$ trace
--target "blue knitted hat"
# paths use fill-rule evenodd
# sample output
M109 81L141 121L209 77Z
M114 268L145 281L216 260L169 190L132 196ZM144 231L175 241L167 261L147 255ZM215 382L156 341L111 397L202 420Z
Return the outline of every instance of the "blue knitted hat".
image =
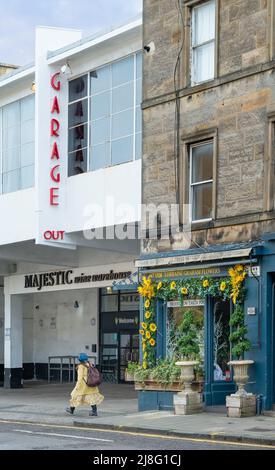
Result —
M85 362L89 360L87 359L89 359L87 354L85 353L80 353L79 357L78 358L79 362Z

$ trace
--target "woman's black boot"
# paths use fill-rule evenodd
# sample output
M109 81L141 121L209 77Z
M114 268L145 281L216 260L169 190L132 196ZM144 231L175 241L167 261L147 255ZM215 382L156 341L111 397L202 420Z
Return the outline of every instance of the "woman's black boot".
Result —
M72 415L74 414L75 408L76 407L68 407L67 409L66 407L66 412Z
M92 409L89 414L89 416L98 416L97 409L97 405L92 405L91 407Z

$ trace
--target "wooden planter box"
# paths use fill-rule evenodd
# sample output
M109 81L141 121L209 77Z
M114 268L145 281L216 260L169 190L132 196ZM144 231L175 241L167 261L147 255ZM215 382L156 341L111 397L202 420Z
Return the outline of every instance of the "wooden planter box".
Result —
M174 382L170 384L163 384L149 379L142 382L136 381L135 382L135 390L142 391L159 391L176 392L180 392L184 390L184 386L182 382ZM193 382L192 387L193 390L196 391L201 392L203 388L203 382Z
M125 370L125 381L128 382L134 382L134 374L129 372L128 370Z
M139 390L140 391L144 390L151 391L166 391L179 392L183 390L183 384L180 382L174 382L170 384L165 384L157 382L153 380L146 380L143 382L135 382L135 390Z

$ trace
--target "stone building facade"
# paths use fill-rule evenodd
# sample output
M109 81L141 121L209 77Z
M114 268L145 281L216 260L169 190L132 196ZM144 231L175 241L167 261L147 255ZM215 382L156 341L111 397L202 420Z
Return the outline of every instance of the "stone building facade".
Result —
M144 45L154 41L155 53L144 54L143 97L143 203L176 203L176 189L188 204L188 179L182 170L187 168L185 145L189 138L198 140L209 132L216 131L216 160L214 169L213 206L214 214L211 221L192 224L192 240L200 245L248 241L259 238L261 234L275 229L273 173L274 169L273 140L273 122L275 115L275 95L273 27L275 2L271 0L220 0L216 2L217 17L215 79L190 87L190 76L185 72L190 50L186 38L190 32L190 21L188 22L188 9L203 2L182 1L183 27L175 0L144 0ZM180 115L180 150L179 179L175 174L175 100L174 73L178 55L182 46L176 73L176 90L179 97ZM182 240L180 236L165 242L142 241L142 252L147 253L182 248Z
M275 145L275 0L144 0L143 24L144 40L143 81L143 204L170 204L178 206L179 228L172 231L174 221L157 209L148 227L148 214L143 212L141 257L137 264L142 273L158 279L182 281L188 276L199 278L226 273L234 264L241 263L247 271L244 311L251 347L246 356L254 360L249 390L258 395L265 409L271 409L275 401L275 310L274 306L275 278L275 187L274 179ZM204 318L204 398L207 405L223 404L233 385L232 373L224 363L231 358L229 335L229 320L233 306L208 297L199 314ZM174 310L168 303L158 302L157 308L158 328L157 357L167 356L167 323ZM158 393L147 395L144 390L140 395L140 410L173 406L171 399ZM223 329L222 338L227 344L223 359L217 360L215 353L215 336L219 327ZM186 223L191 231L186 238Z

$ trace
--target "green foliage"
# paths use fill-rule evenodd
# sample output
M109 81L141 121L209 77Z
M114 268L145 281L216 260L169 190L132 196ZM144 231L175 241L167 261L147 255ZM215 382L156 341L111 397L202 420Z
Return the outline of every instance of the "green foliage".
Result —
M175 351L179 359L185 359L189 360L194 359L198 359L200 350L199 343L199 331L192 311L189 310L184 313L183 319L180 324L178 328L178 333L176 342Z
M134 377L135 381L143 382L144 381L148 379L149 379L150 374L151 370L149 369L144 369L140 364L137 369L135 371Z
M152 370L151 368L150 377L155 381L164 384L170 384L176 381L180 381L180 375L181 371L180 367L176 366L174 362L168 359L164 359L166 360L159 360L158 359L157 364Z
M228 277L220 278L212 278L202 277L200 278L188 278L181 280L176 280L176 289L171 289L171 281L164 281L162 287L156 294L156 298L161 299L165 301L170 301L178 299L182 302L187 298L197 297L204 298L210 295L214 297L218 297L224 300L230 299L231 289L230 281ZM206 287L203 286L203 281L208 280L208 286ZM182 291L183 287L187 289L187 294L183 294ZM221 286L224 282L224 290L221 290Z
M235 357L239 359L243 357L244 353L250 350L251 346L250 341L246 337L248 330L245 324L245 317L242 305L238 303L235 307L234 311L232 315L229 323L232 328L232 332L230 335L229 339L232 345L232 353L233 357Z
M136 372L139 367L139 363L137 362L133 362L129 361L127 365L127 368L128 372L132 374Z

